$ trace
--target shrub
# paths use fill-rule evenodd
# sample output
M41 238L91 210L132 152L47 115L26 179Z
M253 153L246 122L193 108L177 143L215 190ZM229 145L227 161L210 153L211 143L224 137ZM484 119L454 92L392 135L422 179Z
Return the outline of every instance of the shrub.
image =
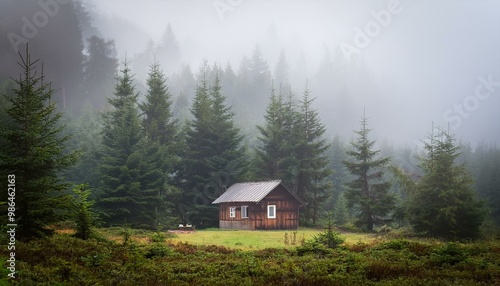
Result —
M318 255L319 256L325 256L329 254L330 252L328 248L323 244L313 240L308 240L302 245L297 247L296 250L298 255L301 256L309 253Z
M167 238L165 234L159 231L157 231L152 234L150 238L150 241L156 243L161 243L165 242L166 238Z
M211 253L226 254L230 254L235 252L235 250L223 246L211 245L207 245L205 246L201 246L201 248L200 250Z
M328 228L323 232L319 234L312 237L309 241L312 242L316 243L321 244L328 248L336 248L340 246L340 245L344 243L344 239L340 237L339 233L333 231L331 221L329 221L328 224Z
M126 224L122 229L120 232L121 237L122 235L123 240L123 244L126 245L129 241L131 237L131 231L130 226Z
M154 257L161 257L168 256L173 254L173 252L171 248L165 245L157 244L153 244L152 246L148 247L144 257L150 259Z
M369 248L371 245L367 243L361 242L363 241L359 241L355 244L351 245L348 246L348 249L352 251L357 253L362 252Z
M454 242L450 242L445 244L434 251L431 255L430 260L432 264L437 266L448 265L452 266L456 264L466 260L469 256L465 248L459 244Z
M94 200L89 200L90 190L86 189L87 185L82 184L76 186L73 190L73 200L71 208L72 212L72 215L76 225L76 230L75 237L85 240L89 239L94 233L93 227L96 223L97 219L96 215L92 212L92 208L94 204Z

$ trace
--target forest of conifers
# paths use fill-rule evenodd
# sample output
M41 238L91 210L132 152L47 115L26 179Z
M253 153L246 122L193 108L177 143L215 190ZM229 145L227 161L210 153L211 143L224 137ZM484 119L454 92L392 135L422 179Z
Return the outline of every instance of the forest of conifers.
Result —
M1 175L16 174L18 191L17 206L27 228L26 237L42 234L46 226L69 218L69 205L80 199L91 208L92 220L104 226L128 225L147 229L168 228L181 223L194 224L197 228L218 227L218 209L210 203L235 182L279 179L308 204L301 214L301 225L318 225L329 217L339 226L372 231L387 225L395 228L412 226L418 233L447 238L476 238L481 230L492 231L500 227L500 150L496 145L457 142L447 128L434 127L429 121L429 133L421 136L423 148L393 145L376 141L370 135L370 124L378 119L371 116L369 101L364 110L351 109L347 94L334 85L331 92L341 94L330 111L347 123L336 126L326 126L315 102L315 90L309 90L308 78L296 69L292 73L283 51L275 67L271 69L257 45L251 57L243 57L237 70L230 65L205 62L194 68L182 63L180 50L172 27L168 26L160 43L151 42L142 53L127 56L117 55L114 40L103 38L93 25L91 16L78 0L69 5L61 5L59 14L29 42L29 51L25 43L0 42L1 57L7 59L0 73L1 133ZM337 73L329 57L325 58L313 82L329 82ZM15 11L37 10L36 1L18 1L23 9L14 9L8 17L21 18ZM354 126L349 136L343 135L345 126ZM350 72L362 74L361 64ZM2 201L7 201L6 194L2 194Z

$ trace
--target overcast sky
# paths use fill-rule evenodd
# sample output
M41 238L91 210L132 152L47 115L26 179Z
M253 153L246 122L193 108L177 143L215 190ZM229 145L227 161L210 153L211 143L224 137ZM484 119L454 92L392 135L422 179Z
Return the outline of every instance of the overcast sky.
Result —
M287 51L290 65L302 52L310 64L306 70L310 73L315 72L324 56L325 45L332 52L339 48L345 60L353 59L350 55L362 58L377 84L381 105L377 106L372 99L367 107L367 115L372 119L375 136L391 142L413 144L417 139L424 139L432 124L450 128L462 140L477 143L483 141L489 143L500 142L500 1L349 1L278 1L233 0L175 1L143 0L139 1L105 0L93 1L97 10L107 15L125 18L143 29L145 38L130 40L126 48L117 41L119 52L138 53L145 47L147 38L158 41L167 24L171 24L183 51L183 60L196 70L202 59L225 64L230 61L236 71L242 55L250 55L256 44L269 41L269 27L274 26L277 38L275 43ZM264 55L273 69L276 55ZM371 94L350 94L363 99ZM366 40L360 45L360 39Z

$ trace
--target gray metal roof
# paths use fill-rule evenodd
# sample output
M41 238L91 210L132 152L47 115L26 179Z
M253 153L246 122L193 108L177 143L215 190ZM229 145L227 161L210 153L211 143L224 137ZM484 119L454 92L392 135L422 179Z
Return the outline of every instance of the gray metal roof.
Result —
M237 183L233 185L224 192L220 197L215 200L212 204L215 204L231 202L259 202L281 183L281 180L274 180L272 181L250 182Z

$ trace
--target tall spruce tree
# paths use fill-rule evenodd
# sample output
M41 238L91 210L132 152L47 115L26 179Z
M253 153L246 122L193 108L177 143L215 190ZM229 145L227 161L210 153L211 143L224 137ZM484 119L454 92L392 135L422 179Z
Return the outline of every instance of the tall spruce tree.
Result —
M431 236L452 239L477 238L480 233L479 228L484 218L485 213L481 202L478 201L471 187L472 182L471 175L464 165L456 165L456 160L460 153L460 147L455 145L453 135L438 128L437 134L431 133L429 142L425 142L425 147L427 151L427 157L421 159L421 167L424 173L417 185L416 191L411 198L410 221L415 231L427 234Z
M150 67L149 75L147 81L147 85L148 89L146 95L146 101L139 106L143 114L142 126L146 136L154 141L158 140L161 145L173 146L176 141L177 131L177 120L174 119L171 109L172 102L170 93L166 84L166 78L161 70L159 64L156 60Z
M217 139L216 150L216 154L213 158L212 163L216 171L211 177L216 180L220 193L224 192L227 187L245 177L248 171L248 166L246 158L246 148L243 144L243 137L240 133L240 129L234 125L234 114L231 110L231 107L226 104L226 97L222 93L222 89L220 75L220 68L215 69L214 81L210 90L210 94L212 102L212 131Z
M277 96L274 89L272 87L270 100L264 116L265 120L265 124L261 126L257 126L259 133L258 139L261 143L257 146L256 153L256 161L257 177L264 179L281 179L285 185L291 188L295 187L295 177L297 173L296 160L292 155L295 147L296 141L293 133L298 119L298 115L292 104L292 96L289 96L288 102L284 100L281 90Z
M183 165L184 170L181 172L183 189L182 204L177 207L185 222L193 223L195 220L197 224L201 223L196 216L198 212L194 213L195 217L192 217L195 210L193 210L195 205L204 204L209 204L208 199L204 197L202 192L209 176L210 165L209 163L210 153L214 144L213 140L210 136L210 120L211 105L207 83L204 75L197 87L195 97L191 109L193 119L189 121L185 133L185 145Z
M315 224L319 215L320 204L326 197L326 190L332 187L325 180L331 172L327 167L328 159L324 152L328 149L328 145L322 137L325 131L325 127L320 121L317 111L313 109L311 105L313 101L310 97L307 88L298 109L294 104L291 91L286 102L280 92L277 96L272 88L270 100L264 117L266 122L263 126L258 126L260 143L256 150L256 162L257 176L263 179L282 179L283 183L308 203L304 217L306 221Z
M153 192L157 191L162 198L163 203L156 206L157 219L165 224L172 215L174 207L174 203L177 199L178 190L173 185L173 175L179 167L180 160L179 153L180 149L177 122L173 117L171 107L171 95L168 89L165 76L161 70L158 62L154 62L151 66L147 82L148 89L146 95L145 101L139 106L142 112L142 125L144 136L144 143L142 147L147 154L146 161L149 160L150 164L143 166L147 180L141 183L142 186L147 186Z
M100 171L102 176L100 184L100 192L96 205L103 212L102 217L109 225L126 223L138 227L150 228L155 227L159 207L162 207L163 200L159 188L163 175L157 167L155 160L160 152L157 144L152 146L142 134L137 99L138 95L133 85L133 79L126 61L121 75L115 89L114 97L109 99L112 109L104 115L103 142L103 153L100 167Z
M274 88L272 88L269 103L267 107L265 116L264 116L266 123L262 126L256 126L260 133L258 139L260 143L256 150L257 159L256 168L258 176L265 179L278 179L281 175L281 168L280 163L282 156L281 148L284 141L283 121L282 118L283 100L281 95L276 95Z
M231 184L238 181L246 175L245 150L242 145L242 137L239 133L239 129L234 125L232 112L225 102L225 98L221 91L219 74L216 69L214 81L210 87L207 86L206 73L202 71L202 78L196 92L196 96L191 109L194 119L190 121L186 135L186 147L184 181L184 193L183 197L184 205L180 208L186 222L193 223L200 227L218 226L218 208L211 205L212 201L220 195Z
M135 199L136 195L140 192L138 157L130 158L138 148L138 144L141 139L141 134L138 110L136 106L137 96L133 84L133 79L126 61L123 70L121 70L122 75L118 78L118 82L115 86L114 97L107 99L113 109L103 114L104 121L103 136L103 153L100 168L101 178L100 187L101 193L95 205L103 211L103 219L110 225L128 223L135 224L139 207Z
M342 161L347 169L356 178L346 184L346 196L349 207L353 207L356 212L356 219L355 223L357 226L367 230L372 231L375 225L384 222L394 207L395 201L395 197L389 193L390 183L383 180L383 169L389 161L389 158L375 158L381 150L372 150L375 141L370 141L368 136L370 129L367 128L367 118L363 115L361 122L361 129L355 132L358 136L356 141L351 142L352 149L347 151L347 155L353 157L354 161Z
M15 207L15 220L8 223L16 223L20 227L15 238L25 240L51 233L47 226L61 219L63 214L67 211L70 206L71 199L67 192L68 185L60 174L76 161L76 152L68 153L63 152L70 136L63 136L64 125L60 124L61 114L56 111L56 102L51 99L54 93L50 82L45 82L43 70L39 76L36 72L37 61L32 61L27 47L25 56L21 58L20 64L24 70L19 79L15 80L17 87L13 89L13 94L5 95L10 104L6 111L9 117L8 122L3 122L0 131L0 141L3 145L0 149L0 170L5 178L9 178L9 182L15 190L15 197L7 201Z
M308 204L305 213L305 220L316 224L319 216L319 211L322 203L328 196L327 190L332 188L332 183L326 180L332 171L328 168L329 162L328 158L325 154L329 146L323 136L326 130L324 124L321 123L318 112L311 107L314 99L310 98L309 90L306 88L302 99L296 128L297 132L292 133L293 138L297 142L294 147L298 167L297 180L297 194L305 200Z

